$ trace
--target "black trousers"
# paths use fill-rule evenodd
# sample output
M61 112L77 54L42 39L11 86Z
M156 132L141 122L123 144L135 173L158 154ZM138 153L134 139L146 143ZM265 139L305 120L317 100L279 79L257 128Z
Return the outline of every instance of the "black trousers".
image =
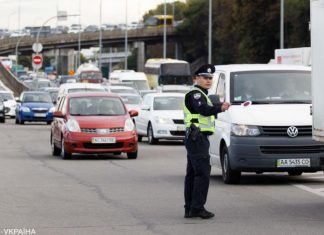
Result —
M195 142L189 138L185 138L185 144L187 151L187 164L184 189L185 205L185 209L198 210L203 209L206 202L209 186L210 173L211 171L209 149L210 144L207 135L202 134Z

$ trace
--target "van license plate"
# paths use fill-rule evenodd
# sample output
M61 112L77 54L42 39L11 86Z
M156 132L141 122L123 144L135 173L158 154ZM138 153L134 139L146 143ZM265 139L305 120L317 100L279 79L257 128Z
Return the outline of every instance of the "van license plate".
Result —
M310 158L299 158L297 159L277 159L277 166L278 168L291 167L310 167Z
M95 144L113 143L116 143L116 138L114 137L93 137L91 140L92 143Z

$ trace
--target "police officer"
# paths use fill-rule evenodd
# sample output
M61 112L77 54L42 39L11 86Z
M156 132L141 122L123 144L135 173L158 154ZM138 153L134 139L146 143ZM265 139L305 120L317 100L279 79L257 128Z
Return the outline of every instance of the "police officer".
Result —
M214 214L206 210L204 206L206 202L209 185L209 181L211 168L210 163L209 148L210 144L208 138L215 131L214 122L216 116L219 112L227 110L229 108L230 104L226 102L214 105L212 103L208 96L207 97L208 91L212 84L213 73L215 72L215 67L209 63L199 68L195 73L196 83L191 91L187 93L185 97L184 114L184 121L186 128L186 133L185 144L187 152L187 166L186 171L184 192L185 200L185 218L199 217L203 219L208 219L214 217Z

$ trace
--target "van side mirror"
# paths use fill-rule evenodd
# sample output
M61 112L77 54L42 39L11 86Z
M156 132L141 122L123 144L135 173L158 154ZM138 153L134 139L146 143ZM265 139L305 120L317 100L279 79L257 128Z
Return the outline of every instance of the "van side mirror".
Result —
M210 99L213 105L219 105L221 102L219 96L220 95L209 95L209 99Z

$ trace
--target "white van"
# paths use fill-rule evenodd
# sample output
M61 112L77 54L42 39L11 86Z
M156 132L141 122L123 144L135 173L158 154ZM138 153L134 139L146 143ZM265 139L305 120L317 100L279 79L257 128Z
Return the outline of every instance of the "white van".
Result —
M209 95L217 95L221 101L231 102L231 106L227 111L219 113L215 122L216 131L210 138L210 147L211 165L218 165L222 170L223 181L228 184L238 183L242 172L286 172L290 175L300 175L304 172L314 172L322 170L321 166L324 161L324 144L312 140L312 119L310 111L312 97L311 92L311 71L310 67L294 65L268 65L232 65L216 66L213 85L209 91Z
M142 72L136 72L133 70L116 70L111 73L109 77L109 81L111 84L115 84L117 83L121 85L124 83L126 84L128 83L132 85L132 87L139 91L145 90L149 90L149 84L146 75Z

